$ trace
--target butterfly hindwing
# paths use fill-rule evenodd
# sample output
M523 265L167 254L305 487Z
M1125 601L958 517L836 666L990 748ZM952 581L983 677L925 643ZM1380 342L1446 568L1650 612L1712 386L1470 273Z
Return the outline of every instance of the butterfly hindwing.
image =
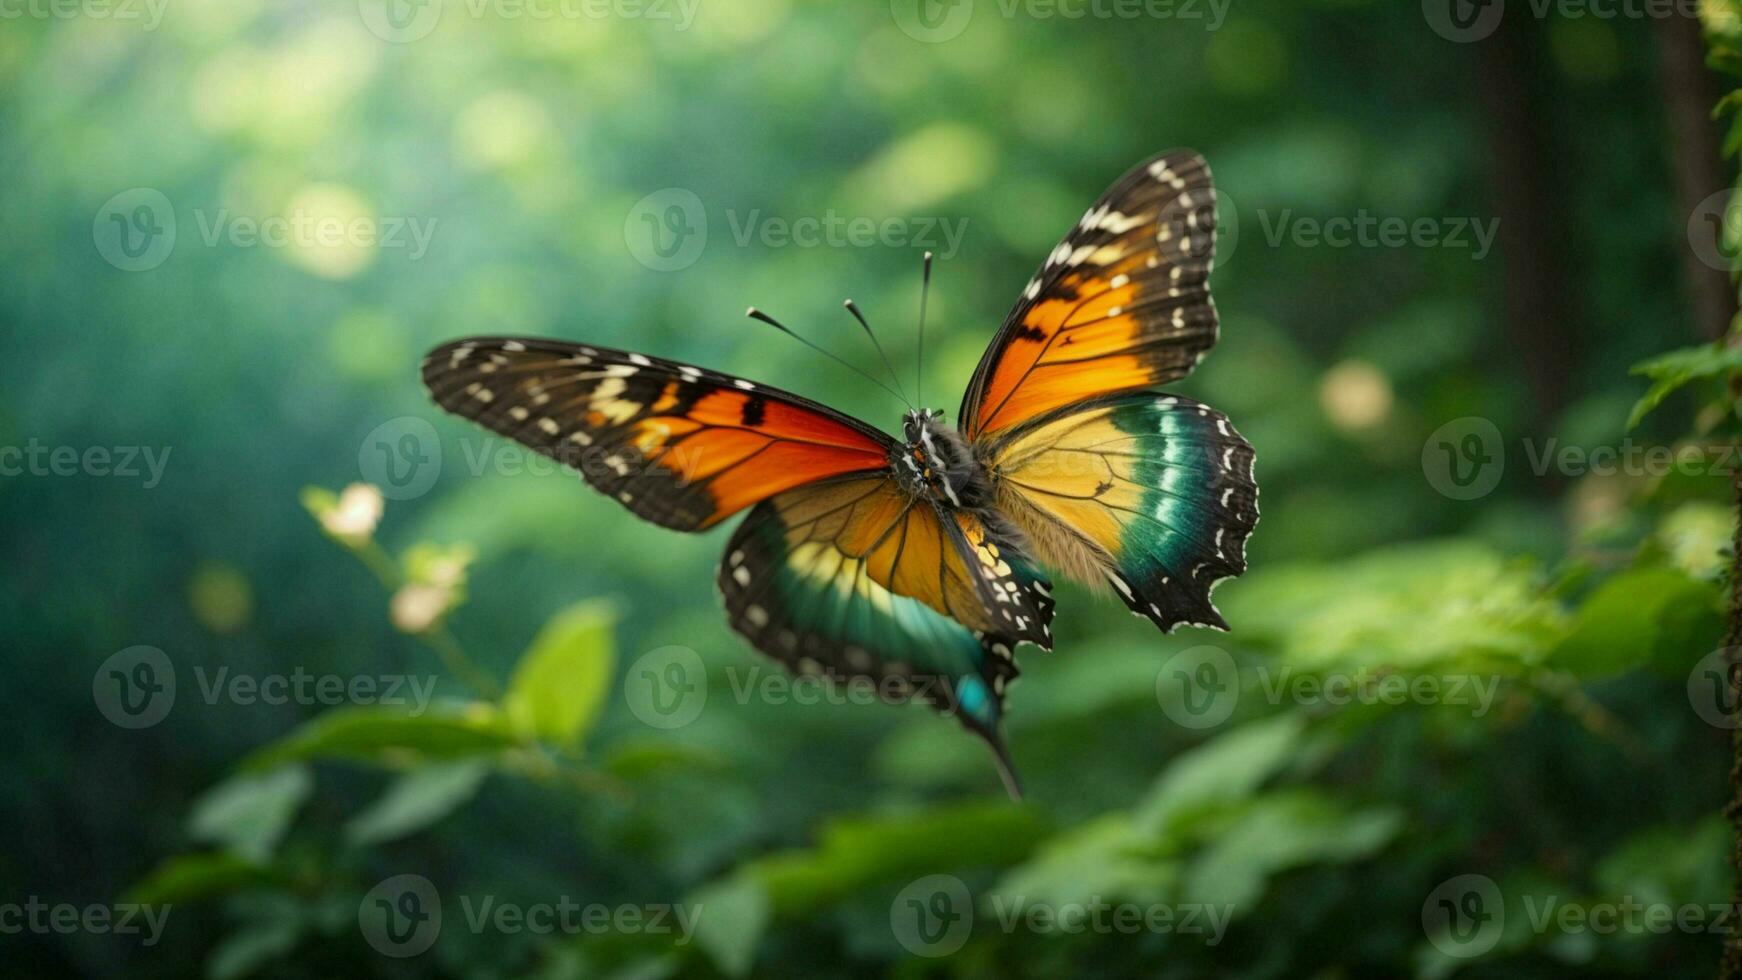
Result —
M1209 597L1218 581L1244 572L1246 543L1258 517L1253 450L1222 414L1187 398L1149 392L1110 397L1053 413L1012 432L989 456L1000 507L1023 529L1041 557L1084 581L1105 580L1129 607L1167 631L1181 624L1227 627Z
M999 730L1005 687L1018 673L1010 650L1021 639L1050 644L1051 599L1047 585L1004 534L968 511L947 512L908 493L892 476L867 474L843 477L790 490L756 506L731 539L717 576L732 627L760 650L800 673L826 676L837 682L869 684L886 701L919 700L956 715L964 725L987 739L1002 758Z
M1113 185L1050 254L1003 323L970 382L959 417L964 435L975 440L1083 399L1162 384L1186 375L1216 339L1217 321L1207 282L1214 251L1216 197L1207 164L1194 152L1172 152L1142 162Z
M796 486L844 473L887 467L892 442L879 431L801 397L729 376L639 354L532 338L474 338L437 347L423 362L423 381L439 405L578 470L588 482L644 519L685 532L706 529L745 507Z

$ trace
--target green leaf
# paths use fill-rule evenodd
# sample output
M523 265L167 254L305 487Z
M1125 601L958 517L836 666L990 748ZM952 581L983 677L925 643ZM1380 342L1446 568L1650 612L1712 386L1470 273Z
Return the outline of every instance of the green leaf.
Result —
M206 975L211 980L233 980L253 974L269 964L283 959L300 942L305 924L299 917L288 916L279 918L258 920L226 937L214 947L208 959Z
M240 857L259 863L268 860L300 807L312 790L312 778L306 767L291 765L263 773L249 772L235 776L210 789L195 803L189 818L189 833L194 839L221 845Z
M866 818L836 820L826 825L815 849L778 853L749 863L741 868L765 888L772 910L781 913L807 911L843 899L868 886L936 872L939 868L1010 865L1028 856L1048 832L1046 821L1031 808L999 802L968 804Z
M401 709L382 706L359 706L332 710L309 721L284 738L261 749L244 762L244 767L257 770L299 760L331 759L400 766L478 756L521 744L496 706L482 701L462 704L433 705L421 714L410 714Z
M614 669L612 629L616 616L608 604L596 601L579 604L559 613L548 622L517 665L502 703L510 723L521 736L567 746L577 745L594 726L611 685Z
M1548 663L1583 679L1616 675L1650 661L1665 642L1678 644L1687 631L1680 626L1689 621L1688 612L1713 603L1717 591L1712 583L1699 581L1674 568L1647 567L1628 570L1605 581L1579 607L1572 632L1551 652Z
M1527 564L1508 559L1488 544L1465 540L1419 542L1384 548L1338 562L1334 571L1317 562L1276 564L1251 572L1221 604L1229 622L1238 622L1245 643L1273 647L1280 666L1293 670L1353 673L1363 669L1416 673L1489 673L1512 677L1524 674L1565 631L1564 614L1557 604L1543 597L1540 576Z
M1254 799L1192 866L1185 892L1195 900L1214 905L1231 905L1240 913L1249 913L1261 897L1269 877L1284 870L1316 863L1349 861L1367 857L1386 846L1404 825L1403 812L1391 807L1353 809L1316 790L1302 789L1272 794Z
M1687 905L1717 906L1729 898L1728 858L1734 838L1723 818L1713 814L1691 826L1679 823L1651 826L1625 839L1596 866L1593 876L1602 896L1617 900L1629 897L1642 903L1675 907Z
M128 890L126 901L146 905L188 903L223 896L252 888L281 884L285 879L275 868L261 865L228 851L213 851L172 856L164 861Z
M474 796L489 772L489 764L482 760L467 760L427 767L400 776L381 798L349 821L344 828L345 837L352 845L362 845L400 838L430 826L467 802Z
M1292 759L1300 745L1305 719L1292 712L1250 722L1177 756L1160 776L1145 801L1137 807L1134 819L1139 832L1149 837L1167 837L1206 812L1245 800Z
M694 893L690 902L705 910L696 923L694 939L724 973L734 977L746 976L754 963L756 950L771 918L768 894L762 885L749 875L740 874L706 886Z
M1129 814L1115 811L1066 830L1045 843L1034 856L1002 877L993 891L998 894L1056 906L1091 902L1099 898L1117 898L1141 904L1155 904L1168 901L1177 886L1182 866L1177 858L1156 856L1144 835L1138 833Z
M1716 343L1675 350L1632 366L1631 372L1651 379L1652 385L1634 406L1626 427L1631 430L1669 395L1692 381L1724 374L1742 368L1742 346L1726 346Z

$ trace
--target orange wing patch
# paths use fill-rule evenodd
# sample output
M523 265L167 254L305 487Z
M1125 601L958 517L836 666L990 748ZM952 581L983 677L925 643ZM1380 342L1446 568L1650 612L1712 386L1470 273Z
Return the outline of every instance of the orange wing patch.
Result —
M892 443L884 434L798 396L684 365L631 353L534 339L478 338L440 347L424 361L424 381L439 405L577 469L591 484L647 520L681 530L703 530L757 502L806 483L847 473L887 469Z
M1012 310L973 377L959 417L970 439L1012 428L1049 412L1087 399L1156 385L1185 375L1216 339L1216 317L1206 284L1214 249L1216 198L1207 166L1197 154L1179 153L1148 160L1117 181L1052 252Z

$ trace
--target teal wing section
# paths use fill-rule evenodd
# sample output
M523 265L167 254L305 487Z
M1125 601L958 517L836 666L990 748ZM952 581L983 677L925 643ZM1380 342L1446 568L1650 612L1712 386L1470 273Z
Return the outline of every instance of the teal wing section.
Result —
M1011 651L1020 639L1046 642L1052 605L1047 586L1016 546L968 514L948 513L906 494L886 473L844 478L786 492L755 507L729 543L717 577L731 626L757 648L800 674L821 676L838 685L856 685L891 703L919 700L955 717L992 746L1015 793L1000 735L1005 690L1018 673Z
M1258 519L1253 449L1222 413L1184 397L1147 392L1102 399L1055 413L1026 426L994 447L994 474L1003 507L1042 547L1042 554L1084 578L1102 577L1133 611L1150 619L1166 632L1181 624L1227 628L1210 597L1215 585L1246 570L1245 547Z

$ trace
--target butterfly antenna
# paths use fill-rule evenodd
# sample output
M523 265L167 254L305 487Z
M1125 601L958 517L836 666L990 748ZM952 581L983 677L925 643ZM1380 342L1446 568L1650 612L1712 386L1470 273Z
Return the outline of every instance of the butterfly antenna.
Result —
M916 358L916 401L923 403L923 364L924 330L930 281L934 254L929 250L924 253L923 262L922 289L918 328L918 348Z
M798 335L775 319L754 307L749 307L746 316L766 323L815 351L833 360L858 374L905 403L906 399L890 387L856 366L827 350Z
M860 324L878 352L896 387L898 394L911 411L914 407L913 403L907 400L891 362L861 311L851 298L844 300L844 307Z

